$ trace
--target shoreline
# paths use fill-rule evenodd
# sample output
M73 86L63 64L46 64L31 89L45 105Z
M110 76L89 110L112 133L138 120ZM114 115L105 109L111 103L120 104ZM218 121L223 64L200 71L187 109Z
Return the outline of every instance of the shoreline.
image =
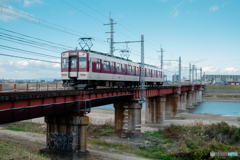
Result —
M203 101L208 101L221 102L240 102L240 99L230 99L216 98L205 98L204 96Z

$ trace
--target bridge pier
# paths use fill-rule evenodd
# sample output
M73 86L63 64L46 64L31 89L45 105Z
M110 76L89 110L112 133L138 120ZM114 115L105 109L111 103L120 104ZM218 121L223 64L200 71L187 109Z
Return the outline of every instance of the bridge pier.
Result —
M198 92L198 97L199 95L198 99L198 102L201 103L202 101L202 91L201 88Z
M178 105L178 110L186 110L186 103L187 93L184 92L184 93L179 94Z
M166 110L166 117L173 117L177 116L177 112L179 99L179 95L177 94L170 94L166 96L166 107L165 112Z
M166 99L165 97L161 97L157 96L159 97L154 97L146 98L145 107L145 123L149 123L151 124L155 123L156 124L160 124L164 123L165 119L165 105Z
M124 137L125 138L144 138L144 134L142 133L141 132L141 114L142 104L138 103L138 101L130 101L132 102L124 103L114 103L115 113L115 132L112 132L111 137L113 138L117 137L120 138Z
M193 106L197 106L198 104L196 100L196 90L192 91L192 104Z
M192 108L193 107L192 100L192 91L188 91L187 94L187 103L186 101L187 105L186 103L186 108Z
M85 116L80 116L76 114L71 114L63 115L47 116L45 117L45 121L47 124L47 135L46 139L47 143L47 147L44 149L40 150L40 153L47 154L51 156L64 158L65 159L70 159L89 158L90 154L87 150L87 127L89 123L89 117Z

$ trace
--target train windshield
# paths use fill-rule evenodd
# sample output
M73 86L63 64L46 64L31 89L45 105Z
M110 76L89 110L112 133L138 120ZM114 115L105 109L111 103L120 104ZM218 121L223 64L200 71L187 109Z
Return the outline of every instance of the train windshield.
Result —
M68 68L68 58L62 58L62 68Z
M76 60L78 59L74 58L71 58L71 68L76 68Z
M79 57L79 67L82 68L86 68L86 57Z

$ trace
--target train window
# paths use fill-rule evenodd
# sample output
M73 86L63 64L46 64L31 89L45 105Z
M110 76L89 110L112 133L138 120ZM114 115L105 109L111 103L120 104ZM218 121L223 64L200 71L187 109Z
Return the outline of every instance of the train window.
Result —
M115 62L110 62L112 63L111 66L111 70L114 71L115 70L114 63Z
M68 58L62 58L62 68L68 68Z
M132 66L128 65L128 73L132 73Z
M135 74L135 65L132 70L132 73Z
M150 74L150 70L148 68L147 70L147 76L151 75Z
M109 62L105 61L104 62L104 70L109 70Z
M96 69L100 70L101 68L100 62L99 58L96 62Z
M76 68L76 66L77 58L71 58L71 68Z
M82 68L86 68L86 57L79 57L79 67Z
M117 66L117 71L120 72L121 72L121 67L122 65L118 63Z
M160 76L160 71L157 71L158 75L159 78Z
M139 74L139 69L140 68L136 67L136 74Z
M155 75L155 71L153 69L152 74L153 78Z
M124 63L122 67L123 69L123 73L127 72L126 71L125 65Z

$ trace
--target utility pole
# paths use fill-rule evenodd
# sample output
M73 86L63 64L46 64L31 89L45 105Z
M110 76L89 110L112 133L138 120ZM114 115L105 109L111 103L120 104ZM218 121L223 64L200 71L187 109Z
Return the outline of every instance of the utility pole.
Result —
M178 94L181 94L181 57L179 57L179 69L178 82Z
M206 79L205 72L204 73L204 85L206 85L206 81L205 83Z
M189 65L189 84L191 84L191 62Z
M194 91L194 69L195 71L194 67L196 66L192 65L192 91Z
M195 72L196 76L196 84L197 82L197 67L195 65L196 74Z
M201 90L202 88L202 68L201 66L200 73L200 78Z
M161 69L163 69L163 52L165 52L161 46L160 51L156 51L159 52L161 52Z
M114 30L113 27L114 24L118 24L117 23L113 23L113 19L111 19L111 11L109 16L110 20L109 18L110 22L109 24L103 24L106 25L111 25L111 29L110 32L104 32L107 33L111 33L111 37L107 39L110 39L110 53L113 57L114 51L114 45L113 47L114 41L114 37L113 33L116 33L112 30Z
M139 103L141 103L145 102L145 75L144 60L144 35L141 35L141 41L133 41L117 42L112 42L115 43L126 43L126 44L130 43L134 43L141 42L141 75L140 79L141 91L141 96L139 100Z
M140 80L141 86L141 95L140 102L142 102L142 104L145 100L145 75L144 60L144 35L141 35L141 76Z

